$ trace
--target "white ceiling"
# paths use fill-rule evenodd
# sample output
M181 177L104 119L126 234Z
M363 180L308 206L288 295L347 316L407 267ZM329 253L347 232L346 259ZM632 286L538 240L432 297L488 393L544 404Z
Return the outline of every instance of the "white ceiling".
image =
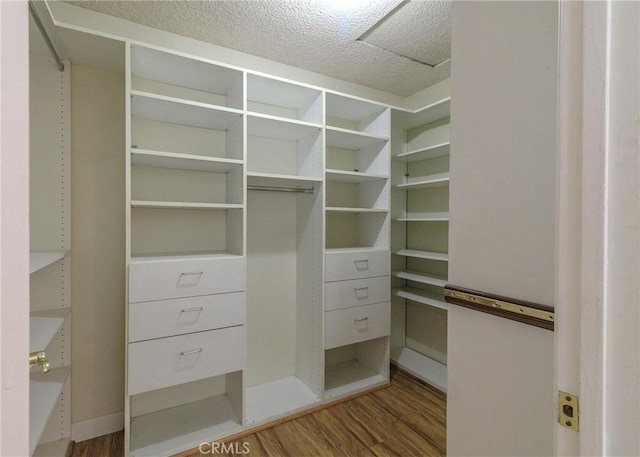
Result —
M451 5L449 1L415 0L410 1L392 0L241 0L175 1L101 1L70 1L69 3L134 22L240 51L406 97L450 76Z

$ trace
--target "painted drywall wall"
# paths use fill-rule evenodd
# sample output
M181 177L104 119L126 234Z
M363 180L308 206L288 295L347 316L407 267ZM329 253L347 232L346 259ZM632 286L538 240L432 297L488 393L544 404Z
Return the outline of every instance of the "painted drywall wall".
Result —
M124 140L125 134L124 75L72 65L72 250L74 254L72 269L72 301L73 305L72 334L72 422L77 423L122 411L124 406L125 276L124 260L125 246L125 181Z
M554 281L554 231L558 6L556 2L455 2L453 12L451 140L450 251L450 284L545 304L553 305ZM448 454L453 455L551 455L553 451L554 408L553 381L553 332L452 306L449 312L448 371Z

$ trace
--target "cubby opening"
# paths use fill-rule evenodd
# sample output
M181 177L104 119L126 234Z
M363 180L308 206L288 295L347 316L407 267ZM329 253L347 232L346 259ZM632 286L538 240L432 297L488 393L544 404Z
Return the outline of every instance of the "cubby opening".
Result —
M254 74L247 74L247 111L278 117L318 124L322 124L323 120L322 116L323 112L322 94L320 90Z
M329 399L338 397L386 382L389 375L388 359L389 355L389 337L383 337L326 350L325 355L325 398Z
M152 48L133 45L131 49L131 75L132 89L207 104L233 108L242 109L243 105L242 101L243 93L242 87L243 81L242 72L237 70L214 64L201 59L188 58L176 54L158 50Z
M366 101L331 93L327 93L326 98L326 121L327 127L335 131L345 130L346 131L358 132L372 137L385 138L389 138L389 108L385 106Z
M346 249L369 248L388 248L389 238L389 214L386 212L357 212L327 211L326 218L326 249Z
M203 442L208 442L242 431L242 371L227 374L143 393L131 397L131 432L130 443L131 455L138 457L174 454L191 447L196 447Z

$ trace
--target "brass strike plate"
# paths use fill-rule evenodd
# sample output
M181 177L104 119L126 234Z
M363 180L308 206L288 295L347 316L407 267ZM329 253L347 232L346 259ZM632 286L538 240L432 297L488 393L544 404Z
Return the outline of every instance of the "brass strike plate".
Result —
M559 391L558 396L558 421L561 425L577 432L579 431L579 419L578 396L565 392Z

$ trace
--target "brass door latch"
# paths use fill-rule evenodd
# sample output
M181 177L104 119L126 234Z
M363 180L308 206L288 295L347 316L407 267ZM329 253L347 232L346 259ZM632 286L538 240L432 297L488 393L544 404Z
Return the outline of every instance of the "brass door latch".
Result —
M575 431L579 431L579 420L578 397L579 396L564 392L559 391L558 396L558 422L563 426Z
M29 365L37 365L41 367L42 373L46 373L50 371L50 364L48 360L46 360L46 355L44 351L40 351L36 352L29 353Z

